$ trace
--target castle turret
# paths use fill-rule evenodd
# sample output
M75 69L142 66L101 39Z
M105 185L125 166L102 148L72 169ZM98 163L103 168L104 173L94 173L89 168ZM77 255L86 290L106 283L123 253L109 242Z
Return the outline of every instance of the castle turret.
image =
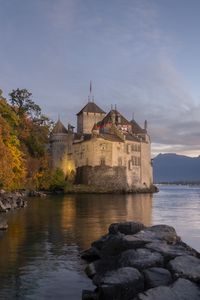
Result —
M59 119L56 124L51 133L50 138L50 150L52 161L52 168L54 169L59 168L63 170L66 175L67 161L67 155L69 144L69 136L68 131Z
M103 119L105 117L106 113L98 106L93 102L88 102L83 108L77 115L77 133L80 134L90 134L95 123L97 123Z

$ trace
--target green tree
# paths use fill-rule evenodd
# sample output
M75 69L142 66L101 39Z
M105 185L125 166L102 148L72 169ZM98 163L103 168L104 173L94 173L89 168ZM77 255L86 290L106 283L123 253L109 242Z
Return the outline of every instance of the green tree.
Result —
M26 115L31 116L32 119L37 118L41 115L41 109L31 98L32 94L26 89L15 89L17 90L13 90L9 95L10 95L10 102L12 106L12 107L18 116L19 115L20 117Z
M59 168L57 168L52 174L51 178L50 189L53 190L63 190L66 184L64 172Z

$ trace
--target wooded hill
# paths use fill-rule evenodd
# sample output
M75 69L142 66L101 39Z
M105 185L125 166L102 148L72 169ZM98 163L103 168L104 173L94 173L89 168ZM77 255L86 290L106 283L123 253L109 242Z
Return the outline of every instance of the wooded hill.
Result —
M31 189L47 189L52 188L57 184L64 185L64 176L61 170L57 170L53 173L50 168L48 150L48 139L52 123L46 116L42 114L41 109L32 99L32 94L25 89L18 89L12 91L9 95L9 99L7 100L3 97L1 89L0 92L0 187L6 190L10 190L26 188Z

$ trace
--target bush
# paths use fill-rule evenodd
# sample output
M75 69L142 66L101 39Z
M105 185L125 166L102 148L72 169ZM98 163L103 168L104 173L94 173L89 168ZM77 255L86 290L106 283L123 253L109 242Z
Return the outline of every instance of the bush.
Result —
M58 168L53 172L50 185L50 190L64 190L65 184L66 186L65 176L64 172L60 169Z

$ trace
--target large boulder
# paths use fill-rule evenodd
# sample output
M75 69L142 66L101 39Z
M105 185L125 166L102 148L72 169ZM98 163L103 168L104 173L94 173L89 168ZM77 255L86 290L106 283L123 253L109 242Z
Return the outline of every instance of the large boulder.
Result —
M176 296L171 289L172 288L170 288L166 286L160 286L148 290L143 293L139 293L133 300L182 300L179 298L177 298L177 294Z
M173 272L175 277L181 277L189 279L196 282L200 282L200 259L196 257L189 255L185 255L187 256L183 256L177 257L169 262L169 269Z
M87 262L91 262L96 260L100 258L100 254L98 249L94 247L92 247L90 248L85 250L81 252L81 258L87 261Z
M136 269L127 267L123 268L120 268L116 270L106 273L104 277L102 277L99 287L98 286L99 292L99 300L129 300L144 289L144 284L143 277L140 272Z
M121 222L119 223L114 223L109 226L109 233L112 234L122 233L126 235L132 235L137 233L145 228L144 224L143 224L139 222Z
M103 237L96 241L92 243L92 247L96 248L98 251L100 257L111 256L115 256L120 254L123 249L123 235L121 234L111 234L109 235L103 236Z
M94 292L84 291L82 299L93 300L134 300L195 300L200 299L200 254L182 241L173 227L165 225L158 225L145 228L144 225L136 222L113 223L109 228L109 233L93 243L91 248L85 252L82 256L92 262L86 267L86 272L96 286Z
M186 247L182 244L176 243L178 244L168 244L167 242L163 241L154 241L154 242L146 244L145 247L145 248L161 253L164 257L166 261L167 261L174 258L178 256L189 255L194 255L195 253L190 249Z
M98 278L104 276L104 274L110 271L114 270L118 268L118 264L117 257L105 257L107 258L100 259L93 262L87 265L85 271L89 278L93 278L94 276Z
M166 269L157 267L152 267L154 268L151 268L144 270L143 274L145 279L145 284L146 288L152 288L160 286L167 286L172 283L172 277L170 272Z
M171 287L161 286L154 288L148 290L143 293L138 294L133 300L199 300L200 298L200 290L198 286L194 283L188 280L184 279L178 279Z
M140 270L147 268L158 266L162 266L163 264L163 258L161 254L159 253L153 252L147 249L139 249L135 250L131 249L123 252L122 253L119 259L119 265L122 267L132 267L136 268Z
M173 227L166 225L155 225L145 229L134 235L134 236L147 242L152 242L156 240L166 241L168 243L172 244L177 242L180 241L180 237L178 236L177 235L175 230Z

